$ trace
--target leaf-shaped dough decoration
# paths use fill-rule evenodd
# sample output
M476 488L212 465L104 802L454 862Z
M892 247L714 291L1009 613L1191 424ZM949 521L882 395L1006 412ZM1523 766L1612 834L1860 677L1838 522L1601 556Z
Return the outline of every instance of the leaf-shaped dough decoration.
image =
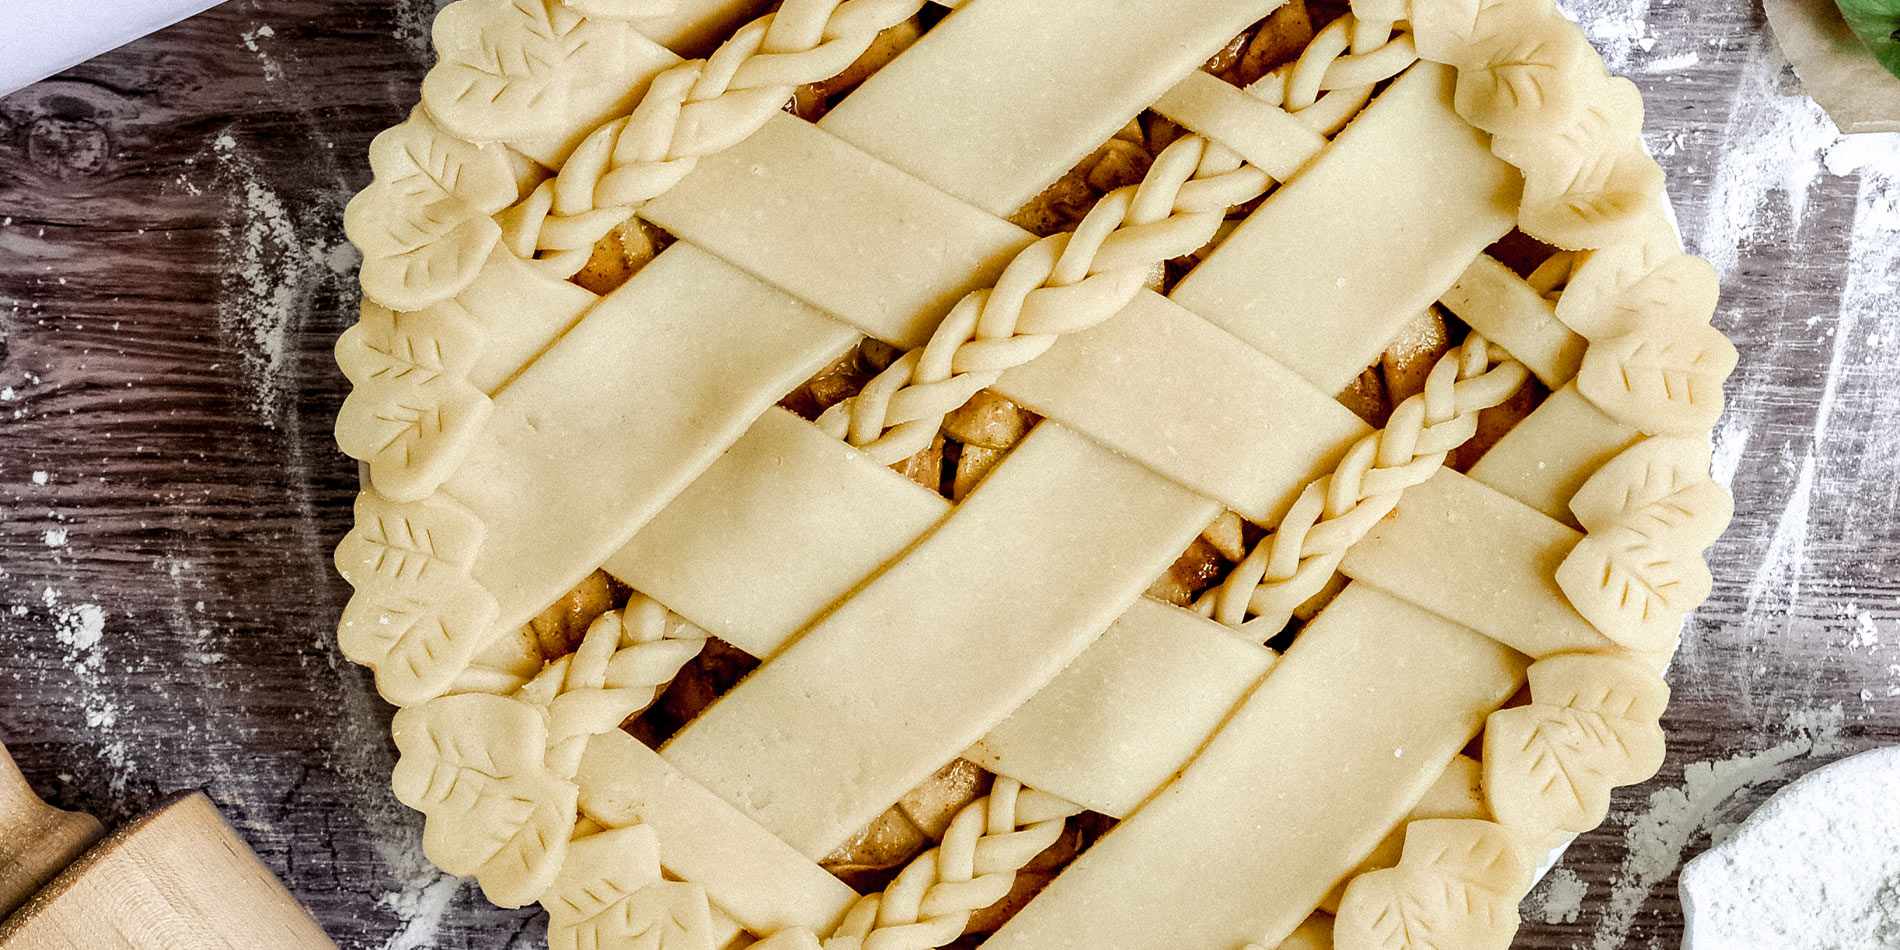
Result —
M376 179L397 195L412 197L426 205L454 194L478 214L494 215L518 200L529 163L500 144L476 145L458 138L441 129L418 104L405 121L382 132L370 143L369 160Z
M494 846L494 854L474 872L486 899L499 906L513 908L532 903L545 893L562 865L577 818L578 787L544 770L511 777L471 804L470 812L485 831L485 847ZM425 824L425 854L430 843Z
M399 311L419 311L454 296L471 284L502 237L498 223L458 196L449 194L427 202L419 195L404 195L380 180L375 180L346 205L344 219L346 235L364 256L360 276L365 295L381 305Z
M534 707L509 698L479 692L442 697L425 704L397 711L391 730L402 756L392 774L392 788L400 801L423 812L437 810L454 798L464 771L498 779L540 768L547 735L545 716Z
M1699 554L1657 545L1630 529L1618 526L1585 535L1554 573L1556 581L1575 609L1607 638L1637 653L1660 653L1674 645L1683 617L1707 598L1712 586L1711 574Z
M1454 98L1454 109L1474 126L1499 136L1523 136L1563 128L1575 120L1580 104L1576 91L1594 56L1575 25L1557 15L1525 21L1526 28L1499 35L1488 42L1478 61L1458 69Z
M488 638L488 629L499 609L495 599L466 573L485 536L485 526L470 511L439 495L419 502L394 502L368 490L357 496L355 526L338 545L335 555L336 568L355 591L339 622L338 645L350 659L374 669L381 694L399 707L423 703L445 692Z
M821 943L811 931L801 927L794 927L780 930L764 940L752 945L751 950L822 950Z
M1489 717L1484 734L1484 787L1492 814L1534 839L1554 831L1581 833L1596 827L1606 816L1613 787L1644 782L1660 769L1664 756L1664 738L1659 722L1670 694L1661 676L1639 661L1625 657L1571 654L1545 658L1529 667L1532 704L1497 711Z
M1640 92L1630 81L1596 75L1592 68L1578 68L1565 86L1578 100L1570 121L1531 133L1506 133L1493 141L1493 152L1525 173L1525 191L1520 211L1520 227L1547 243L1570 250L1608 246L1651 231L1650 223L1661 218L1662 171L1643 149L1640 138L1643 110Z
M1545 18L1557 15L1553 4L1545 0L1414 0L1409 6L1415 46L1421 58L1462 68L1482 68L1488 53L1509 37L1524 35ZM1407 19L1406 4L1395 4L1396 16L1359 17L1381 21Z
M625 25L609 20L588 18L556 0L462 0L441 11L432 29L439 60L423 80L422 100L431 115L447 130L472 142L511 142L560 130L570 107L570 94L575 88L609 79L620 60L625 41Z
M1616 419L1652 435L1698 435L1712 428L1724 409L1723 383L1738 363L1737 350L1723 334L1705 323L1646 323L1624 334L1591 342L1577 376L1578 389L1589 401Z
M1557 247L1573 250L1611 245L1635 222L1658 211L1663 182L1663 169L1638 146L1605 150L1589 153L1580 164L1559 170L1544 164L1534 173L1527 171L1524 195L1519 214L1519 227L1527 233Z
M341 335L336 346L336 362L355 386L399 382L411 385L425 385L445 376L464 378L478 361L485 347L482 333L474 327L474 319L459 305L449 301L421 311L397 313L366 299L361 307L359 322Z
M1714 312L1719 294L1719 278L1707 260L1683 253L1670 234L1652 240L1621 242L1590 253L1562 291L1556 306L1556 316L1570 328L1592 340L1622 334L1648 321L1692 323L1707 323Z
M653 941L640 942L654 931L651 905L691 898L692 894L675 891L636 906L636 897L644 890L668 883L661 880L658 838L648 825L632 825L577 839L570 844L566 864L542 902L549 912L549 950L617 950L638 946L676 946L656 942L665 939L666 927L661 925ZM673 909L689 923L672 926L675 932L706 933L710 927L698 927L698 908L687 906ZM674 936L678 947L688 946L687 938Z
M1698 437L1653 437L1638 442L1593 474L1570 500L1570 508L1586 531L1596 532L1619 526L1635 531L1661 550L1685 554L1697 554L1720 536L1733 512L1733 500L1725 489L1708 476L1711 452L1707 439Z
M366 300L359 323L338 338L336 361L355 386L338 413L336 441L348 456L369 462L372 482L380 494L395 501L419 501L433 494L455 471L492 410L490 397L469 383L465 377L480 355L483 341L459 306L447 301L423 311L399 314Z
M424 851L431 861L448 873L476 876L486 896L497 905L517 908L545 894L561 868L576 819L578 787L549 773L543 763L547 730L541 709L506 697L476 693L444 697L398 712L391 730L402 754L391 780L398 799L425 814Z
M1530 887L1530 871L1519 852L1520 842L1509 828L1494 822L1475 819L1434 819L1410 822L1399 866L1356 876L1347 887L1334 925L1335 950L1507 950L1519 923L1517 904Z
M622 906L620 919L615 922L615 935L624 934L623 942L601 946L623 947L627 950L714 950L710 905L704 889L696 884L663 880L649 885L632 895Z

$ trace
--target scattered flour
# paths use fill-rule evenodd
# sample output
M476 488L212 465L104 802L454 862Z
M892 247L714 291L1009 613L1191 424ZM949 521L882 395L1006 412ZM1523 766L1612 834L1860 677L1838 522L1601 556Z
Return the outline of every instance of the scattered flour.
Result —
M34 471L31 476L31 480L35 485L42 486L47 485L49 481L49 473L42 471Z
M1654 58L1644 65L1644 71L1650 73L1665 73L1681 71L1694 67L1701 62L1700 54L1692 50L1687 52L1670 56Z
M1653 49L1657 41L1648 21L1650 10L1650 0L1564 0L1559 7L1574 19L1579 21L1592 44L1600 53L1612 72L1625 73L1629 71L1634 57L1639 51L1645 53Z
M58 548L67 545L69 535L68 530L63 528L48 528L43 533L43 543L50 548Z
M1793 602L1799 597L1803 578L1809 563L1807 555L1810 513L1814 491L1816 459L1811 448L1803 456L1796 482L1776 523L1765 552L1748 587L1746 607L1751 618L1757 615L1759 606L1766 599L1775 604Z
M1887 505L1880 510L1859 512L1865 522L1889 515L1900 500L1841 495L1832 486L1867 474L1843 471L1842 466L1882 464L1900 449L1900 423L1863 434L1830 432L1845 387L1864 388L1858 374L1900 371L1900 337L1879 330L1900 285L1900 134L1842 136L1813 101L1783 89L1783 59L1765 36L1747 58L1729 107L1709 198L1687 236L1693 250L1709 259L1726 280L1733 280L1745 255L1760 245L1797 243L1810 194L1823 176L1859 175L1856 210L1844 260L1849 262L1837 314L1825 329L1829 356L1811 429L1812 439L1783 444L1783 461L1796 475L1745 593L1751 620L1795 602L1809 570L1811 517L1839 520L1839 506ZM1749 411L1731 411L1716 432L1718 478L1731 475L1756 421ZM1900 418L1900 387L1885 386L1875 391L1887 418ZM1846 453L1832 451L1839 439L1864 437L1871 441ZM1745 376L1737 379L1744 386L1767 381Z
M1857 617L1857 626L1848 643L1849 649L1857 649L1864 648L1871 651L1879 645L1878 629L1870 612L1860 611Z
M384 863L401 884L400 889L383 894L378 902L393 912L403 923L402 929L385 941L381 950L433 950L449 906L463 883L461 879L441 872L430 865L415 851L402 849L386 842L379 842L378 849Z
M300 220L292 216L286 204L233 136L226 132L213 141L218 172L232 192L236 221L221 231L221 249L225 264L218 304L220 328L236 342L253 408L267 425L275 427L282 421L290 387L294 342L316 291L327 285L344 286L344 276L335 269L337 239L328 220Z
M1865 950L1900 947L1900 807L1900 746L1854 756L1812 772L1777 793L1720 845L1683 868L1681 886L1688 926L1684 950L1751 950L1766 946L1796 950Z
M1712 435L1713 447L1711 475L1717 482L1732 490L1734 479L1753 429L1751 420L1740 413L1728 413L1723 416L1722 423Z
M284 79L284 72L280 64L273 58L269 52L260 46L259 40L275 37L274 28L266 24L258 26L241 34L240 38L247 50L256 55L262 67L264 78L268 83Z
M1724 141L1713 152L1720 156L1699 233L1691 236L1695 251L1710 260L1725 279L1734 276L1743 247L1761 240L1785 240L1802 221L1810 188L1821 171L1823 152L1842 138L1828 116L1807 97L1786 94L1778 87L1784 60L1765 33L1745 62L1729 105ZM1779 206L1769 199L1778 191L1784 198Z
M431 41L431 30L434 17L452 0L393 0L392 7L395 20L394 36L407 46L418 63L425 66L433 64L435 56Z
M1629 816L1625 835L1628 853L1612 883L1609 901L1593 933L1589 950L1623 950L1637 916L1655 888L1677 870L1688 847L1698 834L1709 833L1713 840L1724 836L1722 805L1742 790L1784 776L1787 762L1805 755L1830 755L1843 751L1841 732L1845 710L1838 704L1824 710L1796 712L1789 717L1785 726L1794 736L1761 752L1741 754L1721 761L1687 764L1682 786L1653 792L1647 809Z
M64 658L78 686L74 693L87 727L105 732L117 725L121 710L119 703L106 682L105 663L109 651L104 642L106 613L102 607L93 603L63 604L59 591L47 586L43 591L41 600L53 619L55 640L68 649ZM122 790L129 776L130 764L124 742L113 742L104 747L102 754L113 771L111 786L115 791Z
M1583 904L1588 894L1589 886L1576 872L1566 868L1559 868L1549 873L1527 900L1524 911L1537 916L1547 924L1575 924L1580 917Z

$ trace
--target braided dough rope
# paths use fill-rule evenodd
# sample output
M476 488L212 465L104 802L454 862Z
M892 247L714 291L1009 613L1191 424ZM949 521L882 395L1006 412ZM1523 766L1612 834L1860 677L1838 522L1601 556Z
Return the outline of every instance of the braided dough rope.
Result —
M1394 408L1386 428L1366 435L1350 449L1335 471L1309 484L1273 533L1261 540L1220 586L1207 591L1196 605L1199 611L1229 625L1249 625L1269 636L1279 631L1300 605L1324 588L1348 549L1396 507L1404 488L1424 482L1441 468L1450 452L1476 435L1479 411L1504 403L1530 376L1526 367L1474 332L1435 364L1423 389Z
M926 448L948 415L1013 367L1029 362L1048 350L1060 335L1088 329L1111 317L1133 300L1161 262L1195 252L1215 237L1228 209L1264 194L1274 181L1265 171L1244 162L1235 152L1198 135L1187 135L1165 148L1141 183L1111 191L1094 206L1074 231L1042 238L1012 260L994 287L969 293L951 311L924 346L905 353L858 394L828 409L818 420L819 427L889 465Z
M431 861L448 873L476 876L489 900L503 906L520 906L540 898L555 881L578 820L577 788L572 782L589 736L615 729L651 704L684 664L701 651L708 635L650 598L635 593L626 608L597 617L575 653L548 664L539 675L510 695L476 692L444 696L398 711L391 729L402 754L391 780L397 799L425 814L424 851Z
M593 245L647 202L666 192L694 168L700 158L724 150L750 136L790 100L797 86L834 78L865 53L880 32L915 15L925 0L787 0L780 9L743 26L707 59L686 61L657 76L632 114L599 127L578 146L556 176L539 184L529 196L497 216L506 246L518 256L566 279L586 265Z
M1083 809L1047 793L1025 788L1014 780L998 775L990 794L963 807L953 819L940 845L915 858L881 894L867 895L854 905L836 931L821 943L812 933L798 929L783 931L753 946L758 950L930 950L949 944L963 934L972 915L1006 897L1015 883L1017 872L1060 837L1068 819Z
M1393 78L1417 61L1418 55L1409 30L1399 30L1396 21L1362 20L1349 11L1322 28L1295 62L1274 69L1246 89L1249 94L1280 107L1325 137L1335 135L1371 101L1377 83Z

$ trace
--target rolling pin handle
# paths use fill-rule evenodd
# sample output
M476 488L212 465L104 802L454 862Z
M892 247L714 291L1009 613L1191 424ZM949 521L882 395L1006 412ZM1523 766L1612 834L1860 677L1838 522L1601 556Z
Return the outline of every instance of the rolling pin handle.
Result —
M100 839L104 829L93 816L49 807L34 793L3 744L0 744L0 918L5 918Z

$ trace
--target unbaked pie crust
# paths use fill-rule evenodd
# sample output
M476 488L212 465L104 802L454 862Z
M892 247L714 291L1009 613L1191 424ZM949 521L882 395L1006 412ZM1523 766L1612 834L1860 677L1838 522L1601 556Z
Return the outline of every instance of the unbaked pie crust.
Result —
M1709 476L1709 439L1737 353L1710 324L1718 281L1669 226L1660 169L1642 150L1642 102L1547 0L1355 0L1350 10L1272 0L789 0L763 16L750 0L458 0L440 14L421 105L370 147L374 181L348 206L347 232L363 253L363 319L336 346L354 389L337 422L338 442L368 473L336 565L355 589L338 640L396 706L396 795L424 814L427 856L504 906L544 905L554 948L800 948L1479 950L1508 947L1534 867L1553 844L1603 821L1612 787L1645 781L1662 763L1663 664L1711 581L1701 554L1727 523L1732 502Z

